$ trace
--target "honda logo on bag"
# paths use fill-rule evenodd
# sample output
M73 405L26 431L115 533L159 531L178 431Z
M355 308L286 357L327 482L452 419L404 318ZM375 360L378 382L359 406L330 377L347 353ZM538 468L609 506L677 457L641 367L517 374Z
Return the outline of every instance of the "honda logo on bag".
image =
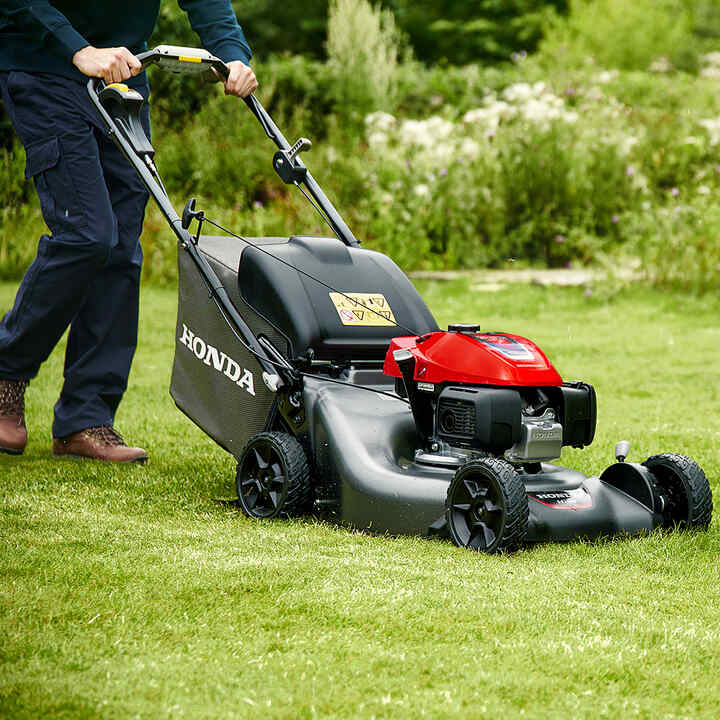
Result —
M200 360L206 365L221 373L238 386L243 388L250 394L255 396L253 372L243 368L235 361L223 352L220 351L192 332L184 323L181 336L178 341L185 346Z

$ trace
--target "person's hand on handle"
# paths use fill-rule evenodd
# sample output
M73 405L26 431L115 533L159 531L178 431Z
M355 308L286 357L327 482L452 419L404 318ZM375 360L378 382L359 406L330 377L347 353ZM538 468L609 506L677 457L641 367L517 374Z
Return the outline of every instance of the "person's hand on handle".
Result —
M234 95L241 98L244 98L251 94L258 86L258 82L252 69L241 61L233 61L226 64L230 72L227 80L224 80L225 92L226 95Z
M122 81L139 74L142 70L141 62L125 47L103 48L96 48L92 46L88 46L76 52L73 58L73 63L85 76L102 78L106 84Z

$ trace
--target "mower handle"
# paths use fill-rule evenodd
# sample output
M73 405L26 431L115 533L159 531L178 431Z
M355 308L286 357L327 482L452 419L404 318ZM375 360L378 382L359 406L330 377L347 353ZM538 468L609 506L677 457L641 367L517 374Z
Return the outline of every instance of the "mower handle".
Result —
M299 152L309 147L310 142L303 138L292 147L265 109L252 93L243 99L245 103L261 125L266 134L278 147L273 164L276 171L284 182L297 185L304 184L321 214L336 235L345 245L356 247L360 244L341 216L298 156ZM144 67L154 64L177 73L198 73L215 71L216 74L225 79L229 78L230 70L224 62L203 49L162 45L136 56Z
M278 148L273 164L276 171L284 182L306 187L314 205L327 222L335 234L345 245L356 247L360 244L332 203L297 154L309 146L309 141L302 139L292 147L263 106L251 93L243 100L261 125L266 134ZM161 45L149 50L138 54L137 58L144 69L151 65L156 65L171 72L197 74L212 72L227 80L231 71L224 62L204 49L165 45ZM101 79L91 78L88 83L88 88L92 98L110 128L112 124L98 101L98 96L104 87Z
M136 56L144 69L151 65L157 65L174 73L191 74L207 73L213 71L224 79L229 78L230 70L226 63L210 53L202 49L165 45L160 45L153 49L140 53ZM287 151L291 146L262 105L251 93L243 99L250 110L256 117L267 135L277 146L280 150Z

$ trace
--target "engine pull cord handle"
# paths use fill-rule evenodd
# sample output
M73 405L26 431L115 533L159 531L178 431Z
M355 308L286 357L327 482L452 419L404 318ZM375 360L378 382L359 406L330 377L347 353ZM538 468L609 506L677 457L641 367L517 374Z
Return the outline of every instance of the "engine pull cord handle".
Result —
M312 142L307 138L301 137L292 147L288 152L288 156L291 161L302 152L303 152L312 148Z

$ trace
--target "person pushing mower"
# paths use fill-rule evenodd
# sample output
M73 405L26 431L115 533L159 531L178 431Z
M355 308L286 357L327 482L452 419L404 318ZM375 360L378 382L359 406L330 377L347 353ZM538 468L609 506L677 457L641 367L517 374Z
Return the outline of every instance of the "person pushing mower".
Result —
M149 193L109 136L86 91L87 77L100 77L107 83L127 83L147 100L149 93L146 75L135 55L145 49L158 17L160 0L126 0L119 15L117 5L106 0L82 2L63 0L40 2L0 1L0 93L6 110L26 153L26 178L33 178L49 233L40 238L37 254L18 290L13 306L0 323L0 452L22 454L27 442L24 406L24 391L69 326L63 387L54 409L53 454L120 462L146 462L146 450L128 446L114 427L115 414L125 390L136 345L142 252L139 240ZM247 97L258 85L250 65L251 51L228 0L178 0L205 48L227 63L230 75L223 80L226 94ZM148 103L143 106L142 124L150 137Z

